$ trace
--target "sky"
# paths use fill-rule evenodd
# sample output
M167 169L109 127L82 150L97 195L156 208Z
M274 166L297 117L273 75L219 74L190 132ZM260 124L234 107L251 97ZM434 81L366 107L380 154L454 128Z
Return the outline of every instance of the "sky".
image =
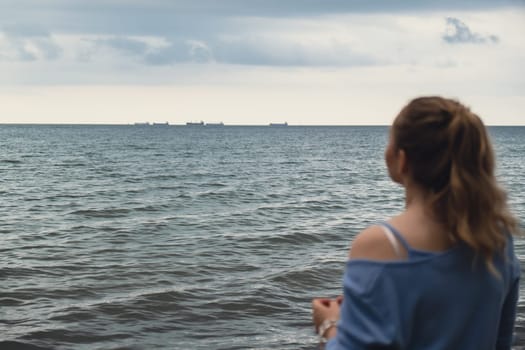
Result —
M183 124L189 121L222 122L232 125L261 125L285 121L292 125L387 125L410 99L423 95L439 95L458 99L467 105L489 125L525 125L525 0L426 1L422 0L80 0L0 0L0 123L49 123L126 124L149 121Z

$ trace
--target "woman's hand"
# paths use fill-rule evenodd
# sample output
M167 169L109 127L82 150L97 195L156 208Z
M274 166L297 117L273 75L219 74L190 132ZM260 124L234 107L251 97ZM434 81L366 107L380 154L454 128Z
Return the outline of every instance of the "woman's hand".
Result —
M344 297L339 296L335 299L321 298L316 298L312 300L313 322L317 333L319 331L319 327L325 320L338 321L340 316L340 306ZM321 335L328 339L336 335L336 327L331 327L325 332L327 333Z

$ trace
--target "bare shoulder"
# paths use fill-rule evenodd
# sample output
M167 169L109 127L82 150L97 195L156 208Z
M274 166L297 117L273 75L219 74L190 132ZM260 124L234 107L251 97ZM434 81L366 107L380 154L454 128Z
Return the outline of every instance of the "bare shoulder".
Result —
M349 253L349 259L361 259L385 261L400 260L404 258L398 255L390 240L389 240L381 226L371 226L359 233L353 241Z

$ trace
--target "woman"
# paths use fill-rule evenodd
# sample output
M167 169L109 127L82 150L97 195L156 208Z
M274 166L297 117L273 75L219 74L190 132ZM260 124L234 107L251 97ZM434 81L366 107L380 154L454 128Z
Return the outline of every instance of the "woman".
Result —
M510 349L519 290L519 264L514 254L511 233L517 233L517 224L507 207L505 194L497 184L494 174L494 154L486 130L480 118L459 102L439 97L421 97L413 100L402 110L393 123L385 156L390 177L405 188L406 206L403 212L382 224L365 229L354 239L344 275L344 296L335 300L313 299L313 317L316 329L322 337L328 339L326 349L457 349L466 350Z

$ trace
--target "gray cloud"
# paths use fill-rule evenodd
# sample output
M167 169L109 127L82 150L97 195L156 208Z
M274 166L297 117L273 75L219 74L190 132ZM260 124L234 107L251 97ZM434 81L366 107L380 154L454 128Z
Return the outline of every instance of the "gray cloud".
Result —
M206 63L214 61L212 51L205 42L193 40L179 40L175 41L171 41L169 46L154 51L154 52L146 54L143 59L144 62L151 65L168 65L181 62Z
M60 57L62 53L62 49L45 30L35 27L28 26L10 27L2 29L8 43L8 49L12 54L1 53L0 57L10 60L33 61L41 59L48 60L54 60Z
M446 0L437 1L423 0L405 0L401 1L383 0L368 1L356 0L201 0L126 0L99 0L81 1L59 0L3 0L0 4L0 22L15 25L22 23L37 25L52 33L56 33L130 35L173 35L190 32L200 37L228 25L228 19L243 17L293 17L316 16L331 14L412 12L494 9L525 5L525 0L472 0L468 1Z
M348 44L340 43L334 43L321 47L314 45L310 45L290 40L283 40L278 37L260 37L256 35L238 36L235 40L226 42L216 42L213 48L213 55L217 62L234 64L257 65L288 66L353 66L374 65L378 63L375 59L364 54L354 52Z
M31 61L35 61L40 59L47 60L54 60L60 57L62 49L55 44L47 40L40 40L36 41L34 40L28 43L26 42L11 42L12 48L15 53L14 58L13 56L9 57L9 55L1 55L9 60Z
M445 42L452 44L472 43L474 44L495 43L499 43L499 38L495 35L485 35L473 32L469 28L465 23L456 18L449 17L446 18L447 26L446 33L442 37Z
M146 53L150 48L148 44L142 41L136 39L132 39L124 37L113 37L111 38L103 39L99 39L93 40L96 46L106 46L122 52L126 54L138 55L142 55Z
M2 32L4 32L6 36L13 38L41 37L49 37L50 34L48 30L47 30L41 26L33 24L11 23L1 27Z
M52 38L48 37L40 38L33 39L31 43L36 47L40 54L43 58L49 60L53 60L57 59L61 56L62 52L61 47L54 42Z
M110 48L122 54L132 57L136 60L145 64L156 66L170 65L178 63L208 63L212 62L226 64L272 66L341 66L374 65L378 63L375 59L363 54L353 52L349 46L344 44L331 44L321 49L315 45L308 45L290 40L285 40L278 37L270 37L253 34L239 35L233 37L229 36L228 39L217 37L205 40L174 38L164 38L165 45L161 47L155 47L141 40L125 37L91 40L95 43L91 57L101 47Z
M106 48L110 48L122 54L134 57L137 60L149 65L169 65L177 63L186 63L190 62L199 63L205 63L213 61L212 51L205 42L196 40L183 39L179 38L173 39L168 39L164 38L166 44L160 47L154 46L143 40L125 37L114 37L109 38L90 40L94 44L93 51L95 51L102 47ZM94 56L92 51L89 56Z
M66 47L61 48L53 38L54 35L72 35L92 38L100 35L101 39L89 39L94 45L72 55L85 62L97 60L96 53L102 48L109 48L125 58L149 65L170 65L182 62L192 62L203 63L212 62L247 65L276 65L280 66L367 65L378 64L375 60L344 45L325 46L321 49L291 40L284 42L278 36L274 39L257 37L258 33L264 33L269 22L251 21L254 17L266 19L279 18L312 18L329 14L412 12L420 12L440 10L477 10L525 5L525 0L477 0L467 1L445 0L440 1L408 0L401 1L383 0L372 1L352 0L186 0L98 0L82 1L60 0L1 0L0 5L0 30L4 32L10 44L12 52L9 57L23 60L53 60L59 58ZM454 18L447 20L450 30L442 37L447 43L486 42L498 42L497 36L484 36L473 32L462 22ZM167 45L160 47L151 45L146 41L135 38L149 36L165 39ZM234 37L229 42L224 37ZM8 57L5 53L0 52L0 56Z
M22 47L17 47L16 50L16 54L15 58L18 60L25 62L35 61L37 60L37 56L33 53L29 51Z

